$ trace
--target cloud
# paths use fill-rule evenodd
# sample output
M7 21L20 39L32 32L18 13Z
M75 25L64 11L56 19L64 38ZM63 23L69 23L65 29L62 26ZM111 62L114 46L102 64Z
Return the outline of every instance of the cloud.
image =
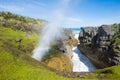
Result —
M73 27L80 27L82 22L84 21L80 18L70 17L69 17L67 18L66 18L64 23L63 26L66 27L70 27L68 28Z
M32 4L38 5L42 7L46 7L47 5L46 4L39 1L34 1L36 0L32 1L34 3Z
M0 8L5 9L3 10L14 11L19 11L20 12L24 10L24 9L25 8L16 6L10 5L6 5L0 4Z
M75 22L82 22L82 20L78 18L69 17L68 19L67 17L67 21L69 21L72 22L70 21Z
M19 1L15 0L17 1L11 1L1 2L0 0L0 9L6 10L9 11L15 11L13 12L17 11L15 12L21 12L31 8L35 8L35 9L39 7L40 8L45 8L47 6L46 3L41 2L37 0L27 0L21 1L17 0Z

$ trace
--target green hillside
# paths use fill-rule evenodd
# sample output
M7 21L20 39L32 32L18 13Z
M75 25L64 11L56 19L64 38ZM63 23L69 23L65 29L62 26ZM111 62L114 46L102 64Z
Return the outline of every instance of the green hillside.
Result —
M73 80L72 78L68 79L70 78L65 78L61 76L56 75L56 73L51 71L40 62L39 62L35 60L31 57L31 53L34 48L37 37L36 34L35 34L28 36L27 36L25 32L20 31L16 30L18 31L15 31L10 28L7 28L0 26L0 80ZM21 43L20 42L16 42L17 37L18 38L22 38Z
M15 30L19 30L31 33L32 32L37 32L40 28L41 30L42 26L46 24L47 22L47 21L40 19L36 19L28 17L26 17L16 14L14 14L10 12L0 12L0 25L5 27L9 27Z
M42 63L38 61L35 60L31 57L33 49L35 48L38 39L38 35L36 33L28 34L27 30L25 28L25 31L20 29L17 29L12 23L11 26L0 25L0 80L99 80L97 79L102 80L100 79L107 80L119 80L120 73L120 66L116 66L104 69L94 71L93 73L90 73L90 76L79 78L69 78L61 76L56 74L56 72Z

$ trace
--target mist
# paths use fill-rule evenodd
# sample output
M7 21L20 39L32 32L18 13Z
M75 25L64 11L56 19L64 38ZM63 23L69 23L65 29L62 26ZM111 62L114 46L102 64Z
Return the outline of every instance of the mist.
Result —
M66 10L70 1L71 0L58 0L60 1L58 5L57 3L57 6L54 7L58 7L51 13L53 13L53 17L56 19L50 21L53 21L47 24L47 25L43 27L42 32L40 35L40 39L37 47L33 50L33 54L32 57L37 60L40 61L41 61L42 57L49 51L51 43L62 36L61 33L62 35L62 25L64 22Z

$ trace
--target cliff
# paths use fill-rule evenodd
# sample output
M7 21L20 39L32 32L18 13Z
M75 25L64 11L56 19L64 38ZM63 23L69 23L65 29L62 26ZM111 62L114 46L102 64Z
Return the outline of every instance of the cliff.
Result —
M49 66L50 67L55 69L61 72L72 72L73 64L72 66L72 62L71 59L73 55L72 51L73 53L72 49L72 45L76 45L77 44L77 40L75 39L73 34L71 30L69 29L63 29L62 37L61 38L56 40L51 46L51 48L47 55L46 54L42 60L42 62Z
M119 28L120 30L120 24L114 24L112 25L104 25L97 27L91 27L81 28L80 35L79 34L79 39L81 44L78 47L92 62L96 67L101 68L107 67L109 66L116 65L120 64L119 49L119 44L116 44L115 46L116 40L114 37L116 36L116 33L119 33L120 32ZM117 52L113 49L116 47L118 51ZM117 39L120 39L120 37L118 36L117 37ZM113 46L114 44L114 48ZM118 34L117 34L118 35L120 35Z

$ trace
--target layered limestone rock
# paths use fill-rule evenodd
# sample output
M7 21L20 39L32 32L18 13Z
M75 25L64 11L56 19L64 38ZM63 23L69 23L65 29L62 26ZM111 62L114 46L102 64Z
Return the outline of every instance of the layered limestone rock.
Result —
M89 27L81 28L81 30L79 36L79 40L81 44L81 45L78 46L78 47L81 51L82 52L89 58L96 67L101 68L102 68L114 65L120 64L120 59L119 52L116 53L113 49L113 43L112 39L115 33L118 32L119 28L118 30L119 25L117 24L113 24L115 25L103 25L99 27Z

